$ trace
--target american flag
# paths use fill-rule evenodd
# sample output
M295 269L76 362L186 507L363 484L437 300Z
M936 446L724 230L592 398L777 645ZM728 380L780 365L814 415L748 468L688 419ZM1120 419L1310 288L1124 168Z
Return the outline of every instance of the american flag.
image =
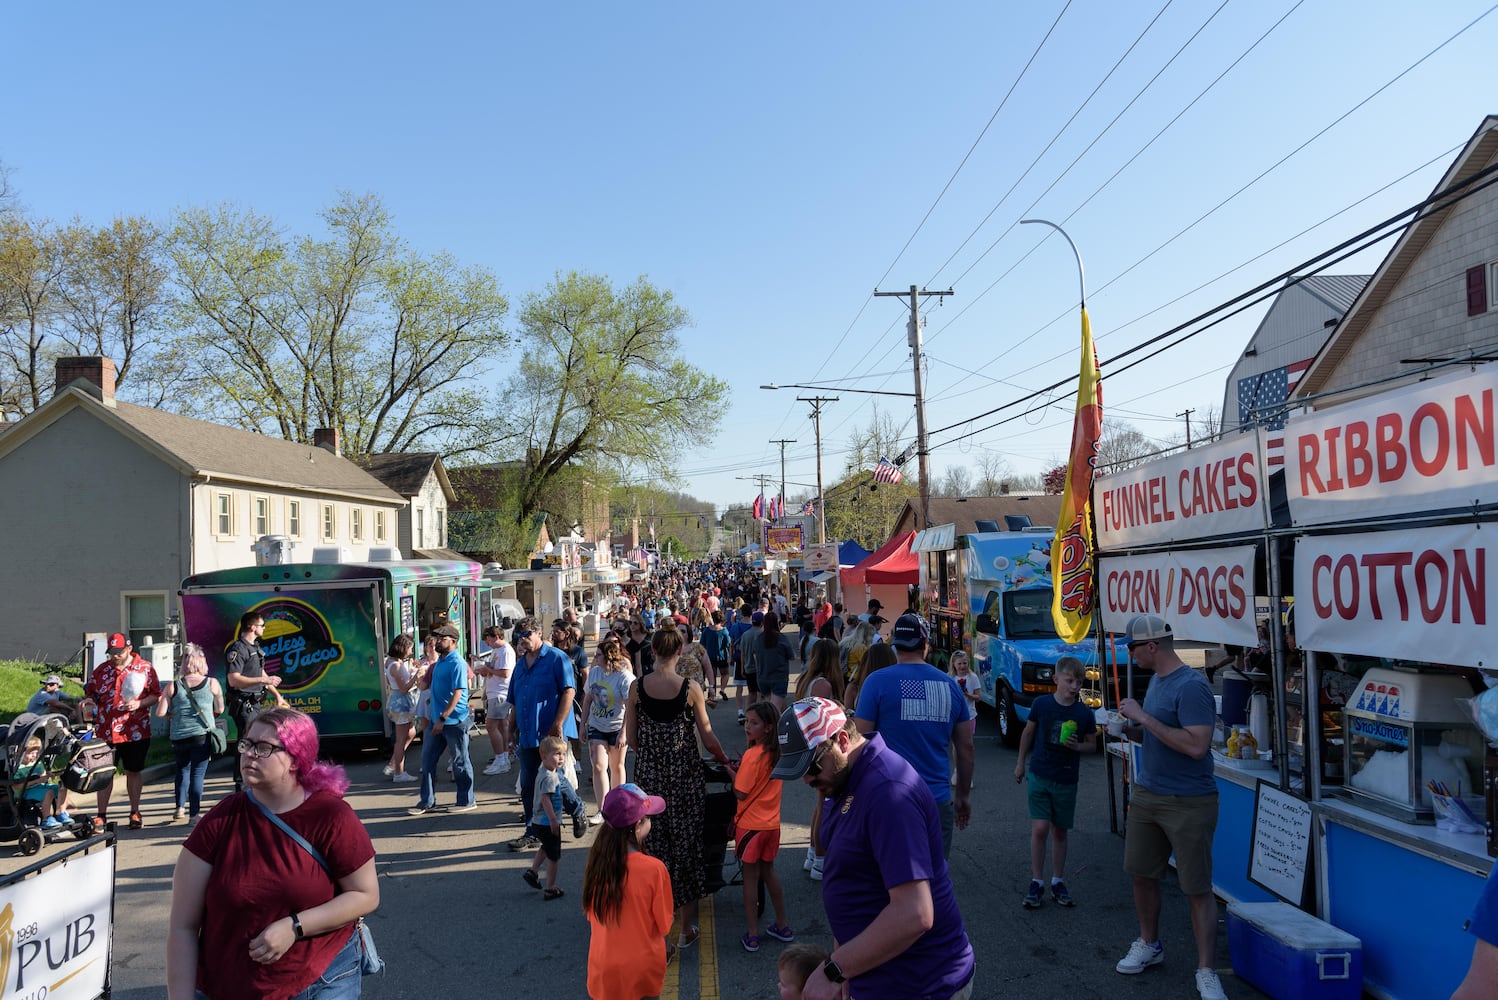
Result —
M902 481L903 475L896 466L889 461L887 457L881 456L873 472L872 476L874 481L883 483L896 484Z
M1248 428L1262 424L1269 433L1267 437L1267 463L1270 468L1283 467L1284 429L1286 421L1285 402L1314 359L1307 359L1256 375L1241 378L1238 383L1239 427Z
M815 512L815 500L809 500L804 503L801 512L804 515L813 515Z

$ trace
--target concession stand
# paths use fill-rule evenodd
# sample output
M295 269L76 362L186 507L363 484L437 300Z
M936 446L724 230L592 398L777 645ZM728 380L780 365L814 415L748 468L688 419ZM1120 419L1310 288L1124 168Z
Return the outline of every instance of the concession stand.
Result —
M1253 431L1095 480L1100 605L1105 629L1117 633L1134 613L1160 614L1184 639L1259 647L1255 605L1293 610L1269 616L1267 671L1224 670L1220 712L1229 715L1230 687L1251 690L1263 737L1230 757L1220 725L1213 752L1220 807L1213 853L1214 889L1234 907L1283 900L1360 941L1362 988L1374 996L1403 999L1450 995L1466 971L1473 940L1462 928L1498 852L1494 795L1498 756L1474 724L1467 700L1498 680L1498 595L1488 589L1489 555L1498 573L1498 368L1487 366L1434 378L1290 418L1284 425L1284 470L1268 468L1266 431ZM1110 767L1128 768L1131 746L1110 740Z

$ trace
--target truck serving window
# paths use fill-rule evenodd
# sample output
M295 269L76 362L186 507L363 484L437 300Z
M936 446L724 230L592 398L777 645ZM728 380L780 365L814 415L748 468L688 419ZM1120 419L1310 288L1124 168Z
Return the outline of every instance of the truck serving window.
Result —
M1031 639L1059 639L1052 616L1052 591L1048 588L1031 590L1011 591L1003 595L1004 615L1007 636L1010 640Z

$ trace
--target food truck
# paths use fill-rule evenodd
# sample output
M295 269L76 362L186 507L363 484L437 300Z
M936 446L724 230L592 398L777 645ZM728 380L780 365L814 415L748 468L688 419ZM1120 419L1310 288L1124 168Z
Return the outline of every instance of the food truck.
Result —
M266 627L261 639L267 673L282 677L279 691L290 705L313 716L324 739L381 738L387 734L383 664L391 641L399 634L411 634L419 649L423 634L440 624L451 623L461 632L460 656L480 649L479 638L485 624L504 625L506 603L475 562L411 560L382 562L261 565L201 573L187 578L180 589L185 639L204 648L211 670L224 681L224 654L237 637L240 617L251 610L264 616Z
M1055 691L1054 670L1061 657L1072 656L1083 663L1084 681L1080 698L1092 709L1103 706L1102 669L1098 663L1099 643L1094 639L1075 645L1059 639L1053 622L1050 550L1053 528L957 535L954 524L931 527L917 534L912 546L918 557L921 609L933 628L932 663L945 671L953 651L964 649L982 685L981 700L996 709L1002 739L1007 746L1016 746L1035 697Z

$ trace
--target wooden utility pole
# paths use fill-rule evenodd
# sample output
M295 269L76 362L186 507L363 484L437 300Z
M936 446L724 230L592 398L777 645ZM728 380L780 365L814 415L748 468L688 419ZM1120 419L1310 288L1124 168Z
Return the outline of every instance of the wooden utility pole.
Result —
M907 324L908 343L912 354L914 377L914 389L917 429L917 450L920 502L920 528L930 527L929 500L930 496L929 453L926 433L925 406L923 383L922 328L919 310L920 298L925 297L943 297L953 295L952 288L945 291L928 291L911 284L907 292L883 292L876 289L874 293L876 297L909 297L910 317Z

